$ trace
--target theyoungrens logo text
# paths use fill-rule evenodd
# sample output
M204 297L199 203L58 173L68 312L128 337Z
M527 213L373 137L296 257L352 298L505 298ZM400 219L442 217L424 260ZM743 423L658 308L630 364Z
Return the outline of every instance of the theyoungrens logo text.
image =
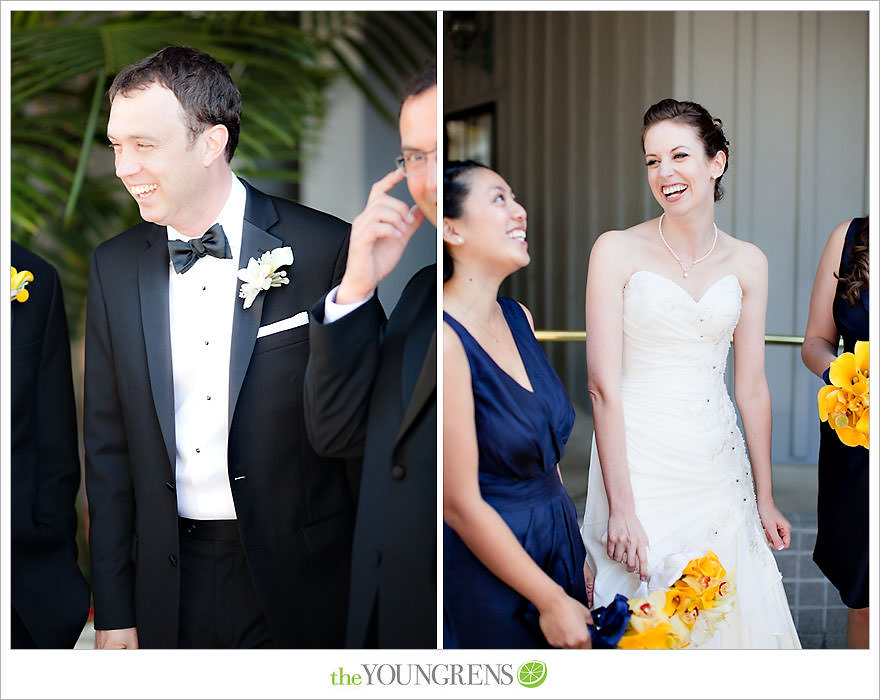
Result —
M357 671L346 670L340 666L329 675L333 686L390 685L411 686L484 686L500 685L507 686L517 682L525 687L536 687L542 684L546 677L546 665L539 661L530 661L521 665L515 672L512 664L388 664L361 664Z

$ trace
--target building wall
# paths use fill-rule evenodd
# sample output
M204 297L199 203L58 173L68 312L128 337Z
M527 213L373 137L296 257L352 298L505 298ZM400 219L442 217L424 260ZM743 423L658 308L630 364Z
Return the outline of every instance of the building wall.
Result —
M731 146L730 168L724 180L727 194L717 208L718 227L759 245L768 256L771 272L767 332L800 335L805 327L814 272L829 232L839 221L868 212L868 29L867 12L478 12L490 38L488 59L480 54L480 40L468 52L456 48L449 37L450 12L444 38L444 112L451 113L492 100L496 101L498 168L528 209L531 266L515 274L502 290L531 307L538 328L583 329L584 291L589 248L603 230L627 227L661 212L647 186L640 144L641 119L646 107L663 98L694 99L723 120ZM801 365L798 347L767 347L767 370L774 406L773 456L778 463L814 461L818 445L815 395L820 383ZM549 343L544 346L567 385L572 400L587 407L585 352L581 343Z
M866 12L676 12L676 37L686 37L675 56L675 95L704 102L725 121L733 150L728 185L729 197L718 207L718 222L721 227L759 245L768 257L770 270L767 328L772 333L800 335L804 332L817 263L831 230L842 221L868 212L868 28ZM774 405L774 455L780 461L812 461L819 450L815 398L820 383L802 364L798 347L767 346L767 373Z

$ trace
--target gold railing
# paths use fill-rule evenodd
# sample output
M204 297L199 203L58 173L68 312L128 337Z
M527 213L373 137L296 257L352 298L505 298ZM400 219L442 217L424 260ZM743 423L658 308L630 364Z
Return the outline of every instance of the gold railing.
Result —
M585 342L586 338L586 331L552 330L536 330L535 335L539 341L558 342ZM765 336L765 344L776 345L801 345L804 339L802 336L782 335L777 335L769 334Z

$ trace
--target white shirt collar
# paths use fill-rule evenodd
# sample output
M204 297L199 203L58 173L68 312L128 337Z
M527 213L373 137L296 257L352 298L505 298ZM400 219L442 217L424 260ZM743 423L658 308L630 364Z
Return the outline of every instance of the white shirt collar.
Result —
M225 203L216 220L223 228L230 246L233 260L238 262L241 246L243 219L246 201L246 191L243 184L234 173L230 172L232 180L229 194ZM168 240L191 240L191 238L182 234L169 224L166 228Z

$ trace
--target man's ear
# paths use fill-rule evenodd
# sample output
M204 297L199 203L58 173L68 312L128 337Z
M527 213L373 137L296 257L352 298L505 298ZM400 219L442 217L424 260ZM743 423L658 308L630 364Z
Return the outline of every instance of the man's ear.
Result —
M204 131L201 136L203 143L203 165L207 167L213 164L215 160L219 157L225 158L225 152L229 137L227 128L221 124L215 124Z

